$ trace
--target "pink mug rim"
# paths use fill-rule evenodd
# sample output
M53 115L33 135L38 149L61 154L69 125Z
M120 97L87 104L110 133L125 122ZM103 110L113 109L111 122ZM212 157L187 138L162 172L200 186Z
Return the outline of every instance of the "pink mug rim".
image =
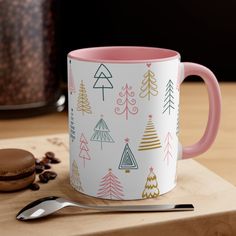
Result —
M169 49L153 47L139 46L106 46L104 47L93 47L85 48L74 50L68 53L68 58L75 59L75 60L92 62L107 63L142 63L157 62L178 59L180 60L180 54L176 51Z

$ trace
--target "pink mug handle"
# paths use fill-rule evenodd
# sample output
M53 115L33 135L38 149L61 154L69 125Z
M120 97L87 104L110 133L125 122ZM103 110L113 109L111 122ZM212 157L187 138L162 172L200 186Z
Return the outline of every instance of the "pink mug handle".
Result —
M207 87L208 94L209 100L209 112L207 125L204 133L202 137L199 141L194 144L190 146L182 147L182 159L190 158L201 154L208 150L214 141L216 137L219 127L221 112L221 94L219 85L215 76L209 69L201 65L194 63L185 62L181 63L183 71L182 75L184 75L180 79L179 84L181 84L185 78L191 75L196 75L201 77L204 81Z

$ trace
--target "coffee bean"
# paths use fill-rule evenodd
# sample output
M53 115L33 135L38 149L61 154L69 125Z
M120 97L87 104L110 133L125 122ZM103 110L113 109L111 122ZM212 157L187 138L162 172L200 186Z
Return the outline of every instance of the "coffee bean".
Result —
M49 164L45 163L44 166L45 169L50 169L51 167Z
M41 163L39 164L43 165L51 163L51 160L47 158L45 158L39 162Z
M56 178L57 177L57 173L56 173L52 171L45 171L41 174L45 176L44 177L48 179L48 180L52 180Z
M29 185L29 187L32 191L36 191L40 189L40 187L37 183L33 183Z
M45 155L46 158L51 159L55 158L55 154L52 152L46 152Z
M57 164L61 162L60 159L59 159L55 157L55 153L51 152L47 152L46 151L44 160L50 162L48 163Z
M44 169L44 165L40 164L36 164L35 166L35 170L37 174L39 174L43 172L45 168Z
M60 159L59 159L55 157L56 158L52 158L51 161L52 164L57 164L61 162Z
M51 159L47 158L49 157L44 157L42 161L44 163L51 163Z
M49 180L45 175L41 174L40 173L39 178L40 182L43 183L47 183Z
M40 162L41 161L37 158L35 158L35 164L39 164Z

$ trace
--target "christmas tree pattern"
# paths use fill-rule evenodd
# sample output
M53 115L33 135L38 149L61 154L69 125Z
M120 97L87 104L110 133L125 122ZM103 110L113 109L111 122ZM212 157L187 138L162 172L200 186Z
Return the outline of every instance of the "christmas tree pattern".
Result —
M157 96L158 93L157 88L157 81L156 81L154 72L152 72L149 68L148 70L144 75L144 79L142 80L142 84L140 89L141 91L139 95L142 98L148 97L148 100L150 100L150 96ZM150 64L147 64L148 67L150 67Z
M130 171L130 169L138 169L138 166L134 156L130 148L128 143L129 141L129 140L127 137L125 140L126 143L125 146L121 159L119 166L119 169L121 169L125 170L125 173L129 173Z
M77 110L82 112L82 115L86 114L84 113L90 114L92 113L90 104L89 103L86 91L85 85L82 80L80 84L79 95L78 97Z
M91 158L88 152L89 150L87 144L88 146L88 143L83 133L82 132L80 139L80 150L79 157L83 159L83 165L85 168L85 160L91 160Z
M82 192L85 190L83 190L81 182L78 168L77 164L75 160L74 159L72 165L71 176L70 181L72 186L77 190Z
M108 69L104 64L100 64L100 65L97 70L94 76L97 80L95 82L93 86L93 88L98 89L102 89L102 99L104 102L104 89L112 89L113 87L113 86L109 79L112 78L112 74L111 73Z
M173 93L174 93L173 88L173 82L170 80L169 80L166 86L164 103L163 110L164 108L163 112L164 114L167 110L169 115L170 115L171 111L171 109L175 109L174 106L174 100L173 102L174 98Z
M76 136L75 127L74 116L74 112L73 108L71 108L70 113L70 137L72 142L75 140Z
M74 80L71 66L71 60L69 60L69 64L68 77L68 89L70 93L71 94L76 92Z
M103 142L112 143L114 143L114 141L110 135L109 133L110 131L106 123L103 118L103 116L101 116L101 118L96 125L94 129L94 133L90 140L100 142L101 146L101 151L103 148Z
M173 160L172 151L172 143L173 139L171 134L172 133L168 132L165 138L165 146L164 153L165 151L164 161L168 162L167 163L168 166L169 164L169 162L172 158Z
M144 190L142 194L142 198L154 198L159 196L159 192L157 178L154 172L153 173L153 169L152 167L148 170L150 170L150 172L147 178Z
M153 122L152 121L152 115L149 115L149 119L145 129L144 134L139 146L139 151L143 151L147 150L156 149L161 147L161 144L159 139Z
M123 192L123 188L117 176L116 176L112 173L112 169L109 169L107 174L102 178L100 183L100 187L98 190L97 196L101 198L109 199L113 199L122 200L123 195L124 196Z
M176 132L177 137L179 134L179 103L178 105L177 117L177 121Z
M118 115L126 114L125 115L126 120L128 120L128 115L130 114L134 115L138 113L138 107L135 106L136 102L135 97L134 99L135 94L132 90L132 87L127 84L123 87L122 86L122 90L119 94L119 97L116 102L119 107L115 107L115 113Z

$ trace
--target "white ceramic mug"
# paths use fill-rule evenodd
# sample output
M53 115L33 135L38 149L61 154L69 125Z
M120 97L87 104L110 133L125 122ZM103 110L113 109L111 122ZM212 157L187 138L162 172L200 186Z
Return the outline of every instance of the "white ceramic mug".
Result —
M166 49L146 47L99 47L76 50L68 54L68 78L70 149L70 183L78 191L91 196L107 199L125 200L151 198L156 197L173 189L176 185L176 171L177 159L193 157L206 151L212 145L217 133L219 124L221 107L221 98L219 86L215 77L211 71L205 67L192 63L181 63L179 53L175 51ZM187 75L197 75L203 78L207 86L209 95L209 117L207 127L203 136L196 144L188 147L182 147L179 143L178 137L179 127L178 123L179 109L179 86Z

